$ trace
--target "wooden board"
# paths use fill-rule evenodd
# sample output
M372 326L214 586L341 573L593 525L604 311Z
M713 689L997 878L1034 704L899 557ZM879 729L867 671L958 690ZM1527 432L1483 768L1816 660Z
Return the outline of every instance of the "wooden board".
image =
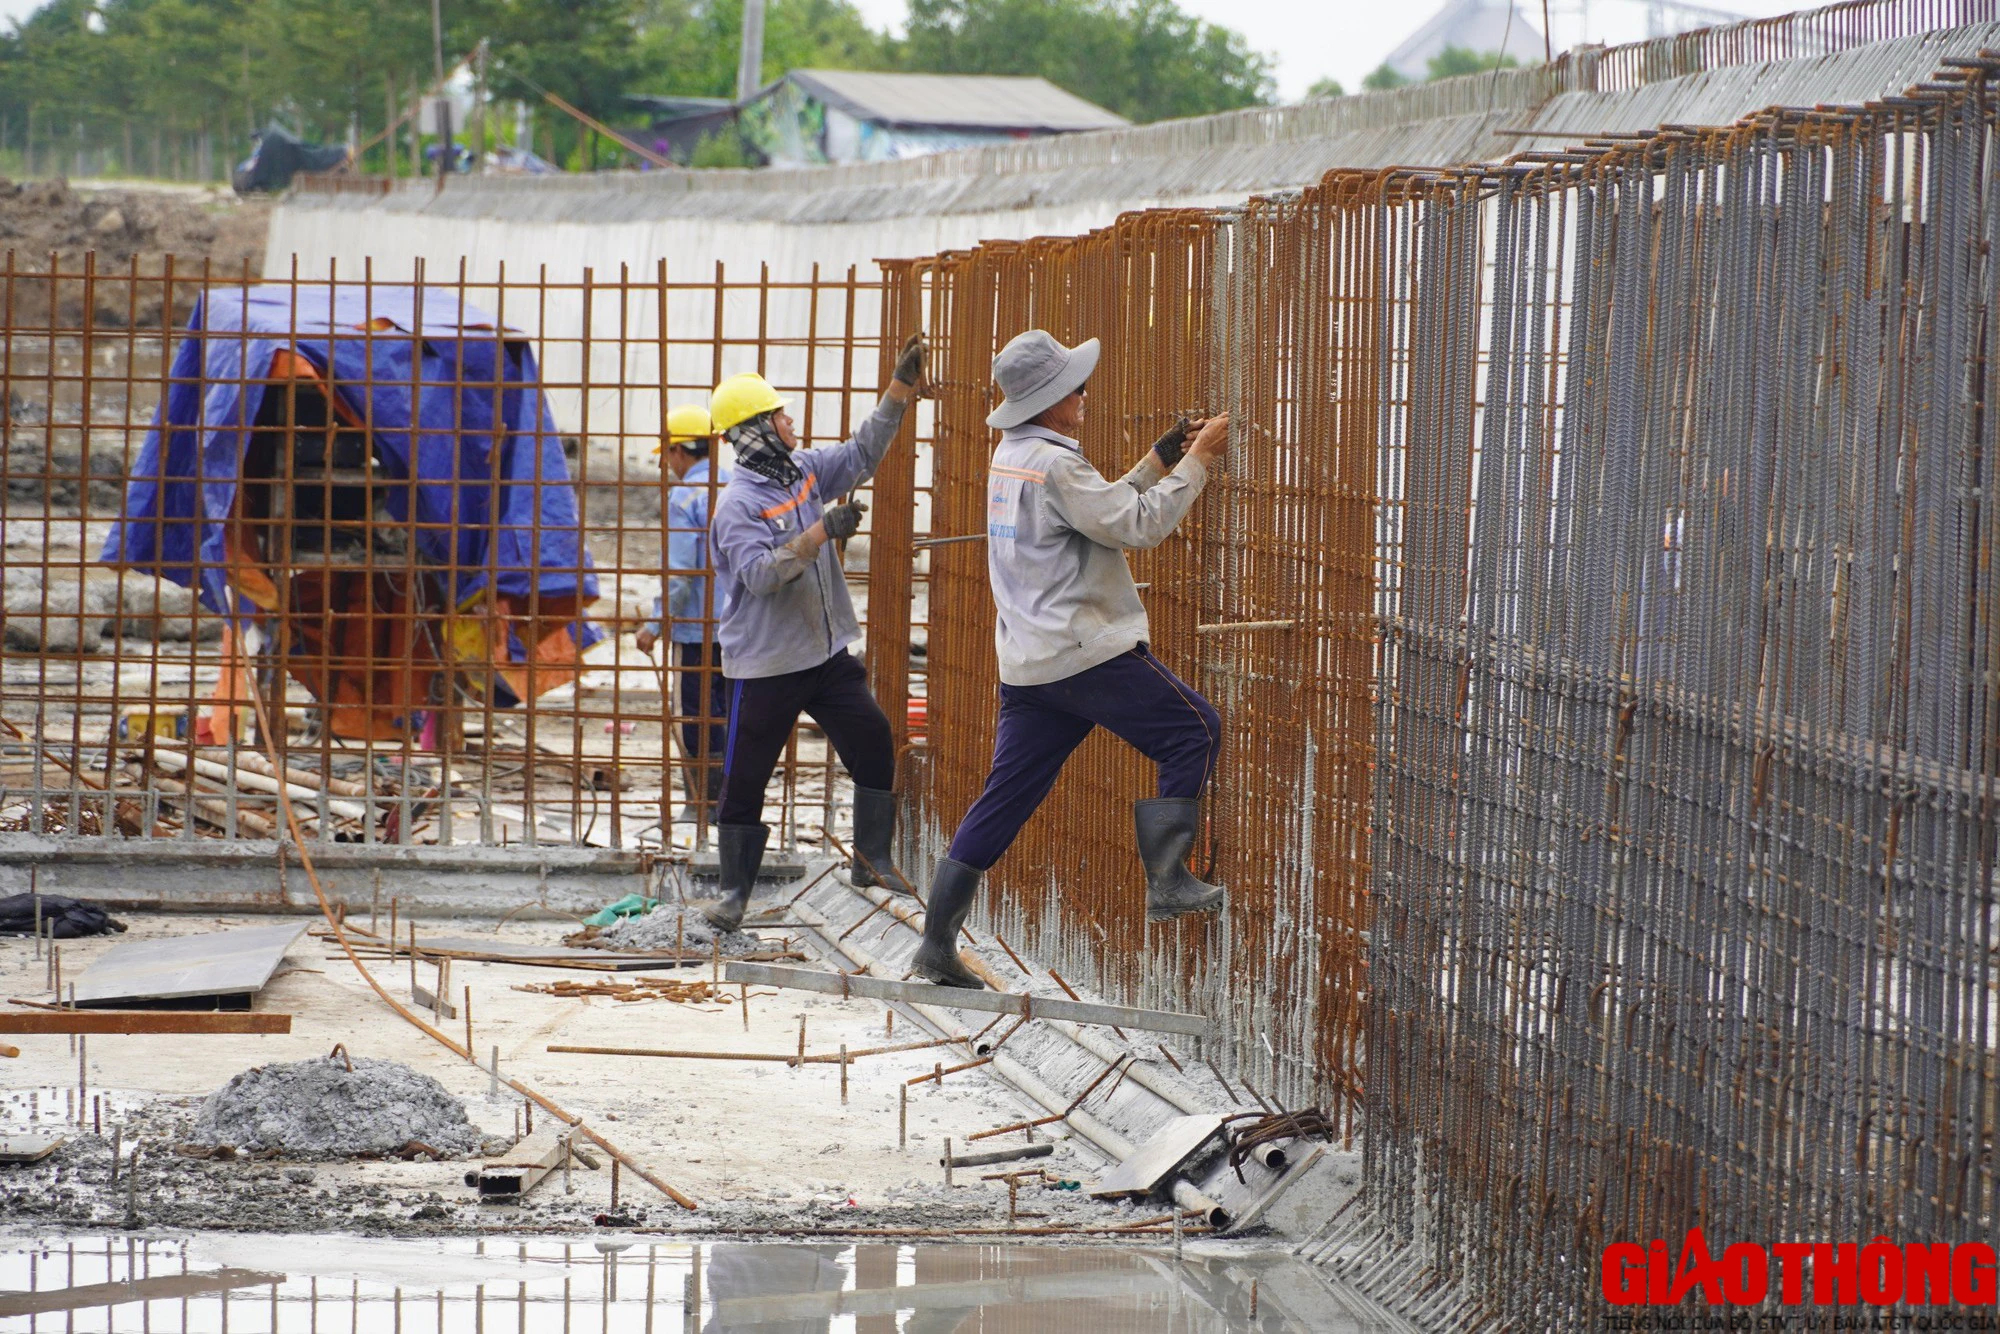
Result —
M239 1011L90 1010L0 1011L0 1033L41 1034L289 1034L292 1022L291 1014Z
M513 1202L532 1190L550 1173L560 1168L564 1158L567 1127L546 1125L533 1134L521 1140L500 1159L483 1165L476 1178L479 1197L484 1202Z

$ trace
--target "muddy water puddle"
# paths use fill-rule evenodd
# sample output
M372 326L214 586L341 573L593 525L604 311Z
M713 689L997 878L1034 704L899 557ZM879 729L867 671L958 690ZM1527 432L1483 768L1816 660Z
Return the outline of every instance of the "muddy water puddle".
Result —
M202 1235L165 1237L114 1233L0 1236L0 1329L54 1332L141 1331L182 1334L366 1331L382 1334L602 1334L699 1330L943 1334L949 1331L1176 1332L1354 1329L1333 1293L1301 1262L1284 1253L1213 1255L1105 1247L751 1241L691 1243L623 1237L388 1240L338 1236Z

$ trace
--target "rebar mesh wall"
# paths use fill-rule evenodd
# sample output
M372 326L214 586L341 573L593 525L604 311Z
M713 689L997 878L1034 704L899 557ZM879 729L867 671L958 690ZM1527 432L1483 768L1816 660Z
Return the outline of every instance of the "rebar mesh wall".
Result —
M786 395L804 443L831 444L872 407L881 377L882 286L854 274L556 270L469 284L462 273L338 271L268 282L142 266L104 273L90 256L31 263L10 255L0 275L0 375L4 375L5 641L0 830L77 836L270 838L276 834L275 777L250 734L254 689L281 725L277 745L308 812L306 837L365 843L509 843L637 849L666 847L661 827L723 757L682 705L673 644L639 654L632 640L666 577L665 475L653 452L665 403L700 402L723 375L759 369ZM835 821L835 764L810 729L788 748L770 810L781 843ZM882 673L907 670L911 456L922 410L912 413L890 468L906 482L870 525L891 533L890 628ZM176 393L203 419L183 449L148 456L148 436ZM128 529L138 545L107 561L107 540L153 487L168 518ZM858 605L868 605L865 541L849 560ZM150 553L149 542L199 531L198 550ZM322 523L295 517L352 504L367 510ZM220 311L260 312L225 328Z
M937 534L984 535L992 355L1014 333L1039 326L1068 341L1100 337L1104 356L1092 379L1082 443L1101 472L1120 475L1179 414L1234 410L1242 444L1172 539L1131 559L1151 620L1154 651L1218 705L1226 728L1198 862L1231 888L1235 910L1214 930L1203 919L1148 929L1129 808L1155 791L1152 765L1106 732L1093 735L1071 761L1053 794L988 880L988 919L1003 935L1112 996L1208 1009L1224 1026L1223 1066L1291 1104L1336 1102L1356 1082L1366 845L1370 638L1372 413L1340 396L1368 355L1365 238L1319 205L1272 203L1232 216L1166 210L1137 215L1082 239L987 246L943 257L925 270L942 370L934 497ZM920 836L935 857L982 785L996 721L997 679L984 541L933 547L929 685L933 740L917 789Z
M1712 1243L1831 1240L1968 1241L1995 1235L1995 849L2000 827L2000 607L1994 583L1996 265L1995 72L1992 63L1954 70L1921 96L1851 114L1779 115L1509 170L1392 182L1377 215L1386 291L1383 441L1383 690L1378 741L1367 1079L1368 1181L1376 1216L1412 1247L1399 1265L1341 1248L1352 1269L1433 1318L1451 1312L1439 1282L1463 1281L1457 1314L1531 1329L1595 1324L1601 1246L1707 1228Z

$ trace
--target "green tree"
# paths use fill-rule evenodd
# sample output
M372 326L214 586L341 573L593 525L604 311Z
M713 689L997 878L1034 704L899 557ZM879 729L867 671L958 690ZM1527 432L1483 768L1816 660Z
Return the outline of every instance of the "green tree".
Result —
M1409 85L1410 80L1385 62L1364 78L1362 86L1365 91L1385 91Z
M1337 79L1331 76L1325 76L1313 83L1308 89L1306 95L1308 99L1331 99L1346 96L1343 84Z
M469 50L481 35L489 41L492 85L495 95L539 104L545 89L603 121L625 118L627 108L623 98L642 68L637 42L642 9L640 0L473 0L456 24L457 51Z
M1240 34L1189 15L1171 0L912 0L902 52L904 68L922 72L1039 75L1084 98L1139 122L1202 114L1269 102L1274 92L1270 58L1251 50Z
M742 0L651 0L641 15L635 91L686 96L734 97L742 16ZM861 14L848 0L770 0L766 10L761 82L767 82L794 68L892 69L896 60L887 37L869 27Z
M697 143L689 157L688 166L699 169L716 168L741 168L755 166L758 162L745 143L742 135L732 127L711 132Z
M1492 71L1497 68L1517 68L1519 63L1513 56L1494 51L1478 52L1449 44L1427 60L1426 81L1435 81L1447 78Z

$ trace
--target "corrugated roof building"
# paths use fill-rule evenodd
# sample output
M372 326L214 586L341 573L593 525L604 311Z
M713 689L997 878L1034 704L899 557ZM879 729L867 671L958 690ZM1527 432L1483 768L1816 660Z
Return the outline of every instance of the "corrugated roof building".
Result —
M1411 81L1421 81L1428 77L1428 62L1450 46L1480 54L1502 52L1513 57L1524 66L1541 62L1545 49L1542 32L1526 14L1506 0L1449 0L1386 57L1384 63Z
M1127 126L1127 119L1072 94L1039 77L889 73L808 69L790 71L742 108L739 122L747 139L773 164L837 163L891 160L1018 139Z

